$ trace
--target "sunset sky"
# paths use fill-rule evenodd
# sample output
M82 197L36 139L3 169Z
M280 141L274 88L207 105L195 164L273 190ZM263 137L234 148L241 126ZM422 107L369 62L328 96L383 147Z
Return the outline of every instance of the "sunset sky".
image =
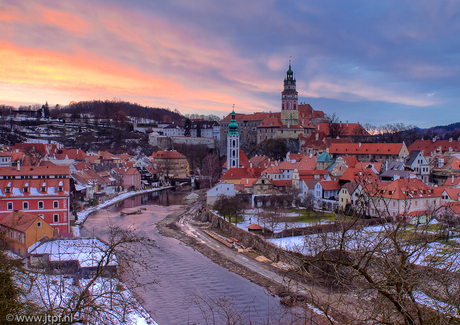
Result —
M377 125L399 122L425 127L460 121L460 1L390 1L352 0L348 1L198 0L169 1L165 0L60 0L0 0L0 104L23 105L45 103L67 105L71 101L115 98L150 106L177 109L182 113L227 115L235 104L235 112L279 111L283 80L291 57L300 102L305 102L329 115L335 113L343 120Z

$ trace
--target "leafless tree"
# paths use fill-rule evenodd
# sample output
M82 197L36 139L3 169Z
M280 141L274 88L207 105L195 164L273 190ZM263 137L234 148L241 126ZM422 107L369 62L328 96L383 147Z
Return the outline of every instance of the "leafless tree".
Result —
M123 281L129 281L130 290L141 284L136 283L137 273L148 265L137 258L139 250L150 251L159 248L150 239L138 236L134 231L114 227L110 229L109 242L91 241L76 242L71 247L67 246L72 252L80 252L76 255L84 256L84 262L93 265L86 273L76 272L69 261L64 260L50 264L46 262L39 263L30 268L21 267L16 269L13 278L23 296L26 301L33 302L39 312L30 315L40 316L51 315L59 318L59 324L122 324L133 321L136 315L149 319L149 315L142 307L125 285ZM63 256L70 252L63 252Z

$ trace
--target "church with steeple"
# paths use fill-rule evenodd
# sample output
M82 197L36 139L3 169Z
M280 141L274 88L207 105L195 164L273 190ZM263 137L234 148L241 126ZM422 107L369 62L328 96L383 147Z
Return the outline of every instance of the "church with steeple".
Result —
M231 114L232 118L230 123L228 127L229 131L227 135L227 169L234 168L240 168L239 157L239 142L238 125L236 122L234 109Z

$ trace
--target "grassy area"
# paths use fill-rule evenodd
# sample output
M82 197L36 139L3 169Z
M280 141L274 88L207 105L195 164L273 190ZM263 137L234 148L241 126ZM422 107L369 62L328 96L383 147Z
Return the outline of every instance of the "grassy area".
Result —
M321 220L329 220L334 221L336 217L333 213L325 212L311 211L307 211L304 209L299 209L293 208L288 212L298 214L300 216L294 220L300 222L310 222L312 223L317 222Z

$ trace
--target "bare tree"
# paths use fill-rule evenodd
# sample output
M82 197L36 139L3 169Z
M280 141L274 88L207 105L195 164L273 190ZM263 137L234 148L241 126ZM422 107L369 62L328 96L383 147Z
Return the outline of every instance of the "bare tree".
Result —
M75 272L74 265L65 260L52 264L45 262L37 264L31 268L17 267L13 278L18 287L17 292L22 294L25 301L34 303L38 311L27 314L33 316L40 317L49 315L58 318L60 324L92 323L105 324L120 324L133 321L136 314L147 319L151 318L127 288L122 281L129 280L129 285L131 289L139 285L136 281L138 271L148 266L137 258L139 250L149 250L158 249L154 242L147 238L140 237L133 231L115 227L110 229L109 241L105 243L88 240L81 242L76 241L69 250L76 251L81 256L85 256L83 262L94 266L84 273ZM70 253L63 250L64 255ZM13 315L21 316L20 312Z
M219 157L217 155L213 154L209 154L204 158L201 170L201 176L206 179L209 180L209 187L211 188L213 184L217 181L220 175L221 170Z

